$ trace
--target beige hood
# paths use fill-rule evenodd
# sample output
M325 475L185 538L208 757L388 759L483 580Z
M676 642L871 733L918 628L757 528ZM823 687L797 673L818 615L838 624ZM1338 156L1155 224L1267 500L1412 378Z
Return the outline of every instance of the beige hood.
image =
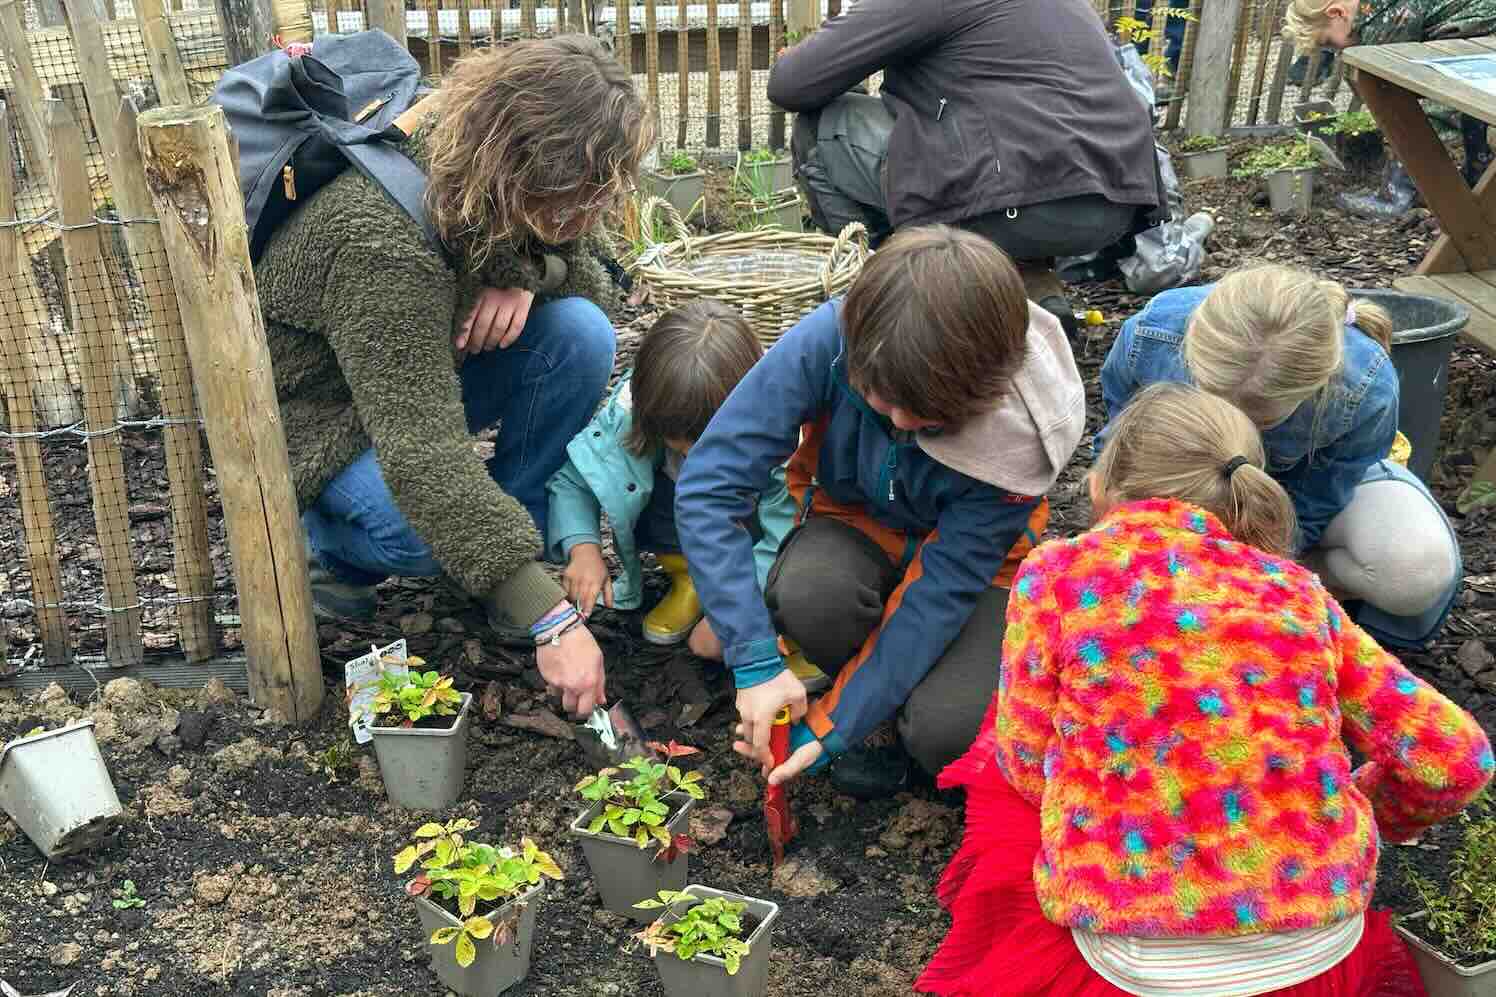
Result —
M919 447L937 461L968 476L1019 495L1040 496L1049 490L1079 444L1085 425L1085 391L1067 339L1057 318L1030 301L1025 357L1007 392L992 410L973 419L955 431L917 433Z

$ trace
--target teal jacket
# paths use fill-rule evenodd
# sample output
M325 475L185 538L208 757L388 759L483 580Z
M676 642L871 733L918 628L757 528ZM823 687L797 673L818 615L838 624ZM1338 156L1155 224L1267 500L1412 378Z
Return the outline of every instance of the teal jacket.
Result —
M589 424L567 444L568 460L548 482L549 516L546 555L549 560L565 564L571 549L579 543L600 543L600 515L606 513L612 528L616 553L623 568L623 576L614 580L614 606L620 609L637 609L642 601L642 567L635 535L637 522L650 499L660 461L659 455L635 456L625 445L632 423L630 377L626 375ZM793 526L796 507L787 490L783 466L774 470L769 489L758 496L757 512L763 535L754 548L758 584L762 590L783 538Z

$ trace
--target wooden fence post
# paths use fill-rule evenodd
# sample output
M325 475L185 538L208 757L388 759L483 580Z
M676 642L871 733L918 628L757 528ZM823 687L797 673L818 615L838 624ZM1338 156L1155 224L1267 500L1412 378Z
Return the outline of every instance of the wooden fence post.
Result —
M0 295L0 380L5 390L10 431L18 436L13 442L23 527L35 609L46 663L59 666L69 659L66 617L62 609L61 572L39 441L34 435L38 427L29 379L28 332L42 328L41 298L29 264L18 250L19 234L15 226L0 227L0 285L6 293ZM11 142L0 142L0 223L16 219ZM11 119L5 104L0 101L0 134L10 136ZM15 303L14 312L4 307L7 298Z
M1186 129L1190 136L1221 134L1227 125L1227 109L1231 99L1232 59L1243 4L1238 0L1203 0L1191 69Z
M366 8L369 21L369 27L381 30L392 37L404 48L407 44L407 35L404 0L366 0Z
M315 720L324 692L303 539L252 265L238 184L222 109L212 105L192 108L156 108L139 120L140 146L183 317L194 380L205 413L207 433L220 484L224 519L233 555L251 693L255 701L295 723Z
M820 22L820 12L817 0L786 0L786 24L788 43L793 44L801 40L818 27Z
M236 66L268 51L272 44L272 38L277 32L271 0L214 0L224 40L227 66Z
M213 576L204 499L201 488L202 461L196 407L192 396L182 324L175 296L169 284L146 297L160 368L162 415L173 423L165 428L164 438L173 514L174 565L178 596L184 600L178 607L178 633L188 661L203 661L213 656L218 644L212 604ZM134 107L122 100L107 65L103 26L96 9L84 2L74 2L67 10L83 83L111 183L118 215L125 219L147 219L154 214L140 157ZM151 279L150 270L156 268L158 281L167 256L158 225L126 223L123 235L143 284Z
M745 153L753 147L752 97L753 81L752 62L752 0L739 0L736 69L738 129L738 148Z
M784 0L770 0L769 9L768 40L768 58L771 69L777 60L779 51L785 44L785 19ZM767 149L778 150L787 148L786 135L786 116L783 110L770 103L770 119Z
M193 102L178 48L170 26L162 0L134 0L136 15L152 76L161 105L186 105ZM128 141L136 142L133 134Z
M706 94L705 144L708 149L719 148L721 138L721 70L720 39L718 29L718 0L705 0L706 7L705 18L707 75Z
M46 125L42 117L43 103L49 97L36 69L25 32L23 8L17 0L0 0L0 43L4 48L14 91L20 99L21 123L27 142L29 157L25 164L27 176L34 179L44 178L51 158Z
M126 479L116 413L114 382L118 370L129 370L129 355L120 330L108 260L96 222L82 130L63 101L49 101L48 114L55 173L54 190L67 275L64 288L78 342L87 437L88 472L103 570L103 602L108 659L112 666L134 665L143 660L141 613L131 554Z

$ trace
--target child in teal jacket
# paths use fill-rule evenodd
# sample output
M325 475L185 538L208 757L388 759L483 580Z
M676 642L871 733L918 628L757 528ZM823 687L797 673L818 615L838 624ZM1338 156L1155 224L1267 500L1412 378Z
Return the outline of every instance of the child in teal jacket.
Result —
M638 609L643 596L641 552L652 552L672 582L670 593L645 617L643 632L649 642L668 646L689 639L692 650L705 657L721 658L721 649L702 613L674 528L674 483L688 451L737 382L762 357L762 348L741 316L720 302L699 300L665 313L643 337L632 372L624 377L590 423L567 444L568 460L548 483L547 559L567 565L562 581L569 598L586 617L599 601L616 609ZM759 584L764 585L782 540L794 524L795 505L786 488L783 468L779 468L758 500L755 520L745 525L757 540L754 550ZM600 519L607 514L623 574L612 579L601 556ZM800 665L801 680L816 681L806 665Z

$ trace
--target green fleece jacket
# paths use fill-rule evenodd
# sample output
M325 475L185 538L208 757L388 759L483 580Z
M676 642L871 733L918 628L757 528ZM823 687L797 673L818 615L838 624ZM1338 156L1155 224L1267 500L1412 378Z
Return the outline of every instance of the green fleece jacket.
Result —
M593 253L607 250L600 236L590 236L564 247L529 253L498 249L480 272L448 261L428 243L420 229L369 180L351 168L312 196L271 239L255 271L298 502L306 509L339 472L372 445L398 508L452 578L476 597L490 597L514 622L528 626L565 596L535 560L545 543L525 508L499 487L475 453L465 420L453 336L483 286L526 288L542 299L584 295L614 315L620 294ZM405 148L418 163L425 159L420 127Z

